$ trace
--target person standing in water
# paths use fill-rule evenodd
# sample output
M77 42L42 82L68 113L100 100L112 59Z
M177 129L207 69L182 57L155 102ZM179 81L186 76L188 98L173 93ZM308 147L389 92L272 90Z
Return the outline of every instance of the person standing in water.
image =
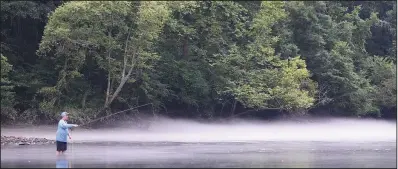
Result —
M67 138L68 136L70 140L71 138L71 137L69 133L69 128L76 127L78 127L78 125L74 124L67 124L68 117L68 113L66 112L62 112L61 115L62 119L60 120L58 124L58 128L56 134L56 155L59 155L64 153L67 149Z

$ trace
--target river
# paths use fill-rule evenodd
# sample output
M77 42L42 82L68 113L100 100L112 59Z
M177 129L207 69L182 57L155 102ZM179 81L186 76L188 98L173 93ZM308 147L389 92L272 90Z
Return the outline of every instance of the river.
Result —
M165 120L151 127L150 131L140 131L126 128L99 130L75 129L72 133L72 139L68 145L68 152L63 156L55 157L55 145L49 145L3 146L1 150L1 167L17 167L21 168L30 167L50 167L69 168L92 167L100 168L107 167L170 167L178 168L187 167L280 167L298 168L330 167L337 168L396 168L397 164L396 156L396 123L380 121L338 120L332 120L302 123L290 122L283 122L264 124L260 122L237 122L233 124L202 124L190 121ZM41 128L2 128L2 135L32 136L39 136L50 138L55 136L54 126Z

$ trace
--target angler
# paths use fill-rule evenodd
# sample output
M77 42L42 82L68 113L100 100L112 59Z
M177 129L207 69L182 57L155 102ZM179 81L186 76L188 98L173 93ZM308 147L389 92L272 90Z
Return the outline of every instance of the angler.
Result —
M67 138L68 136L70 140L71 138L71 137L69 133L69 128L75 127L79 127L78 126L77 124L67 124L68 117L68 113L66 112L62 112L61 115L62 119L60 120L58 124L58 128L56 134L56 155L59 155L64 153L67 149Z

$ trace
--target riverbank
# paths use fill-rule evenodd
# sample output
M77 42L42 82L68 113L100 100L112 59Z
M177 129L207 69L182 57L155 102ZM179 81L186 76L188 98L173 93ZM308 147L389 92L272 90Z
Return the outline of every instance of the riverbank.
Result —
M54 144L55 142L55 140L51 140L44 138L26 137L7 136L2 135L1 136L1 146L10 145L31 145L40 144L38 145L47 144Z

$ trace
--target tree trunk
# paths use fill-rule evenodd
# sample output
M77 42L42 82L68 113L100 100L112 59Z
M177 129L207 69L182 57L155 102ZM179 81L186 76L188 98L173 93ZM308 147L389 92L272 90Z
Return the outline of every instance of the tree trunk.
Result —
M112 96L107 102L104 107L107 108L117 96L121 90L124 85L130 77L133 70L134 60L132 60L131 66L129 71L127 75L126 75L121 78L121 83L120 81L119 85L115 91Z
M189 38L185 37L183 43L183 58L186 58L188 55L188 39Z
M111 70L110 62L111 52L111 48L108 52L108 58L107 56L108 62L108 77L106 96L104 105L105 109L109 104L110 93L111 87L111 73L110 69ZM108 32L108 37L111 38L111 32Z
M235 112L237 101L236 99L233 104L233 109L232 107L231 115L233 116Z
M86 106L84 105L86 105L86 101L89 91L90 90L86 90L86 91L83 96L82 102L82 106L83 112Z
M130 67L130 68L126 76L125 70L126 72L128 57L127 59L128 51L128 44L130 36L130 32L129 30L128 35L125 44L124 63L122 72L122 76L119 85L110 98L110 92L108 93L107 94L106 102L105 103L104 108L108 108L108 107L118 95L120 92L124 85L130 77L133 70L134 66L135 51L133 50L132 54L133 56L131 60ZM110 81L108 77L108 83L110 87Z
M111 74L109 69L108 71L108 78L107 89L104 107L107 107L109 100L110 96L111 80ZM108 65L110 68L110 56L111 52L109 52L108 59Z

